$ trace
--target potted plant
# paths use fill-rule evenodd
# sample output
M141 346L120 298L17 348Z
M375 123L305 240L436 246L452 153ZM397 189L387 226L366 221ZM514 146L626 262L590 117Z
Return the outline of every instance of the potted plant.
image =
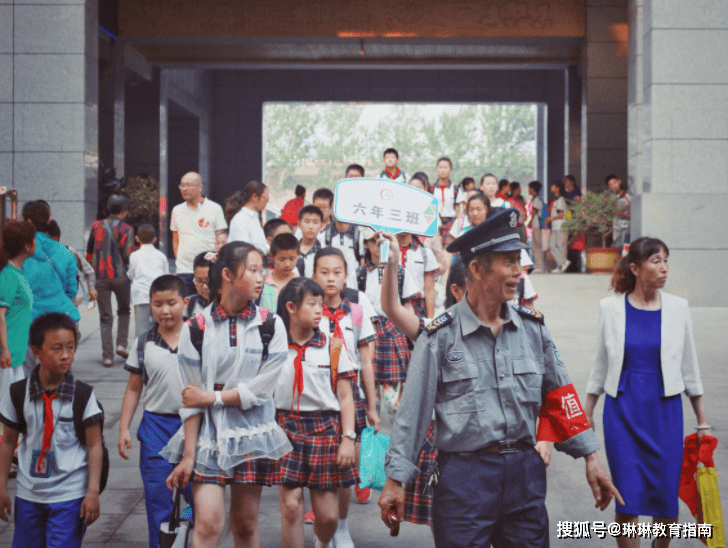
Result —
M583 232L586 237L586 268L591 272L611 273L614 269L616 261L620 258L622 249L607 247L606 242L607 236L613 232L615 219L624 218L629 218L629 211L620 200L619 196L612 192L606 191L601 193L587 192L580 202L575 202L570 208L572 218L564 223L562 230L574 233Z

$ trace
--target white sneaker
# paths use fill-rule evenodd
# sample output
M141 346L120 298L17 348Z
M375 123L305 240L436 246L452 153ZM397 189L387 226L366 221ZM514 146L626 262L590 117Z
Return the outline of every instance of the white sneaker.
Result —
M571 264L571 261L567 260L560 266L559 271L564 274Z
M338 530L338 528L330 544L332 548L355 548L353 541L347 529L343 530Z
M330 545L333 543L327 543L325 544L321 542L318 538L319 537L314 536L314 548L334 548Z

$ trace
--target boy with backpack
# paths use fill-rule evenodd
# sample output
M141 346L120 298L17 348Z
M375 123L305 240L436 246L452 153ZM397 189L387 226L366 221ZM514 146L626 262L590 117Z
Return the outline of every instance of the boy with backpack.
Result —
M144 333L139 335L124 368L131 373L123 399L119 429L118 452L126 460L132 443L129 429L135 412L142 396L144 413L136 435L140 442L140 469L144 487L148 524L150 548L156 548L159 544L159 526L170 518L173 508L173 495L166 488L165 481L175 467L158 454L182 425L178 410L182 407L182 388L177 351L180 333L184 323L183 316L188 300L184 295L186 289L183 281L175 275L163 275L154 280L149 291L151 308L155 323ZM185 493L187 500L192 500L190 486Z
M77 342L75 322L66 314L48 313L37 318L30 327L30 342L33 353L39 364L30 377L12 384L0 403L0 420L6 427L0 446L0 518L6 522L12 506L7 490L8 473L19 434L23 434L18 450L18 472L16 485L14 547L33 548L79 548L87 527L99 517L99 496L102 486L104 451L102 438L103 412L94 395L92 387L75 379L70 372Z

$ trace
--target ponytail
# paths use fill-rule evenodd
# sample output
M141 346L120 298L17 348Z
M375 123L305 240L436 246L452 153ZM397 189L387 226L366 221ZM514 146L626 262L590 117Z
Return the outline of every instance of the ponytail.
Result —
M2 234L3 240L2 246L0 249L0 270L6 266L10 260L15 258L24 250L26 245L32 246L35 239L36 229L32 224L26 222L12 221L6 225Z
M252 196L260 197L264 193L266 189L266 185L260 182L256 181L251 181L246 185L242 195L243 205L247 205L249 201L254 197Z

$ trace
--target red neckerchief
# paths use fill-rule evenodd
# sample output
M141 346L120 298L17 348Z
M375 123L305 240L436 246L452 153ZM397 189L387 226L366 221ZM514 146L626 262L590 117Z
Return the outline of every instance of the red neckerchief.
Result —
M309 346L322 347L325 343L325 336L319 330L315 330L313 337L303 345L301 346L289 339L288 347L297 351L297 355L294 359L294 381L292 389L292 398L291 411L293 414L293 400L296 399L296 392L298 388L297 408L296 413L300 413L300 398L304 388L304 384L302 360L304 359L306 350Z
M451 186L451 182L448 178L448 184L443 186L439 184L439 178L438 181L436 185L435 186L441 190L442 205L444 206L446 202L445 197L445 189L450 187Z
M341 351L344 346L344 335L339 323L348 314L340 308L335 310L327 306L323 306L323 315L330 320L334 322L335 327L332 339L330 345L330 353L331 359L330 364L332 389L335 393L338 380L338 364Z
M396 166L396 170L394 173L390 172L389 168L386 168L385 166L385 171L390 178L392 179L396 179L400 173L402 171L397 167Z
M509 201L509 197L502 192L500 191L496 193L496 197L499 198L503 199L505 201Z
M52 406L52 401L58 394L54 392L50 396L44 392L41 395L44 401L44 409L45 413L44 422L44 428L42 444L40 456L38 460L38 473L41 473L42 469L42 463L46 454L49 450L51 446L51 441L54 429L53 413Z

